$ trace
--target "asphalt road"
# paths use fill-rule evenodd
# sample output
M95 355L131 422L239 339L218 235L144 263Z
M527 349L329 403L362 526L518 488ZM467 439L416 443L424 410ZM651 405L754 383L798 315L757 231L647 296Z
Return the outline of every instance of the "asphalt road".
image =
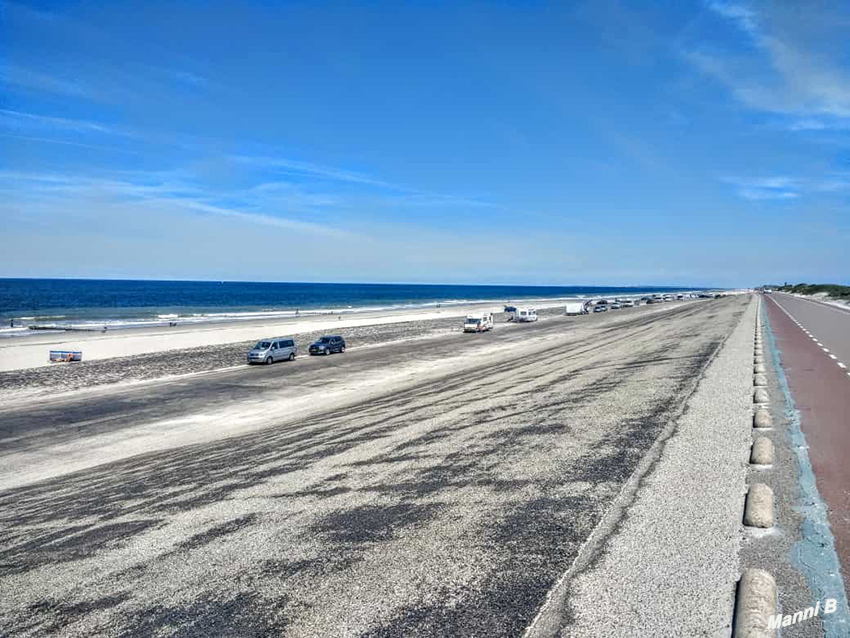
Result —
M299 388L320 398L304 417L271 416L261 428L235 437L169 447L0 492L0 626L13 635L121 636L129 634L347 636L521 635L650 447L696 386L704 367L741 318L748 297L688 303L665 312L621 315L576 328L576 321L553 321L487 334L389 346L265 368L244 369L57 400L4 411L0 453L4 464L62 440L98 442L103 435L133 438L153 423L231 409L231 403L284 404ZM424 359L437 365L462 354L466 361L435 377L399 381L346 408L322 411L322 388Z
M765 297L776 302L792 316L822 344L821 349L825 348L832 354L836 357L833 362L841 362L849 367L844 372L850 372L850 309L844 309L836 306L781 293L774 293Z
M787 295L775 293L764 297L780 353L782 365L795 404L800 413L800 425L805 435L809 456L815 475L818 490L828 507L828 518L847 587L850 570L850 436L850 373L838 363L850 364L850 312L827 305Z

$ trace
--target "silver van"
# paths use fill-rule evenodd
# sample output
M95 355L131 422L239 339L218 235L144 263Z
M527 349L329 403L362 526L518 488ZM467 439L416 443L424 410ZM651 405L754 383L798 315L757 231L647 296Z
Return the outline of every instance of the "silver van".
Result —
M295 359L297 354L297 347L294 340L290 338L278 338L261 339L248 353L247 358L248 364L261 363L270 364L276 361L289 360L291 361Z

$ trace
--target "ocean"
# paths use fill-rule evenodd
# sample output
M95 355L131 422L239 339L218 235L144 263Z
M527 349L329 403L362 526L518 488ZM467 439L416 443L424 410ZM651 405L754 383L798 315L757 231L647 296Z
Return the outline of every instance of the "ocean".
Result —
M529 299L562 299L591 296L633 295L651 292L670 292L684 289L671 287L631 287L460 285L254 282L60 279L0 279L0 337L22 336L33 333L28 326L90 328L107 326L111 329L184 323L246 319L301 314L346 313L385 309L424 308L478 301L500 303L518 302Z

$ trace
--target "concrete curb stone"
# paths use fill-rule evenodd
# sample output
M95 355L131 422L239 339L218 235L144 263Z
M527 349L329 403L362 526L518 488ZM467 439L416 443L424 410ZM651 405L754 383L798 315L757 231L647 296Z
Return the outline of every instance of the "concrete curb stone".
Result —
M771 488L765 484L761 483L756 483L751 485L747 496L744 517L744 524L749 527L754 527L763 529L767 529L774 526L774 497Z
M764 570L752 568L744 571L738 586L734 638L772 638L776 636L776 631L768 629L768 619L776 613L776 583L772 576Z
M772 427L772 419L769 411L765 407L760 409L756 410L753 420L753 426L756 428L764 429Z
M754 441L751 452L750 463L758 465L772 465L773 461L773 443L768 437L759 437Z

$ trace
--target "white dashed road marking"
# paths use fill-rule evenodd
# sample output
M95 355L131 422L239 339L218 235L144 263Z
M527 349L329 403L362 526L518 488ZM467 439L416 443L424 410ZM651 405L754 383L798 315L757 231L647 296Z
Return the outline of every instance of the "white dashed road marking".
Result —
M805 334L821 348L823 352L829 356L832 360L836 361L837 365L842 369L847 369L847 366L843 363L837 360L837 355L831 354L828 348L824 347L822 343L796 320L786 309L776 302L774 302L776 306L786 314L794 323L798 325L803 332ZM850 370L846 373L850 378Z

